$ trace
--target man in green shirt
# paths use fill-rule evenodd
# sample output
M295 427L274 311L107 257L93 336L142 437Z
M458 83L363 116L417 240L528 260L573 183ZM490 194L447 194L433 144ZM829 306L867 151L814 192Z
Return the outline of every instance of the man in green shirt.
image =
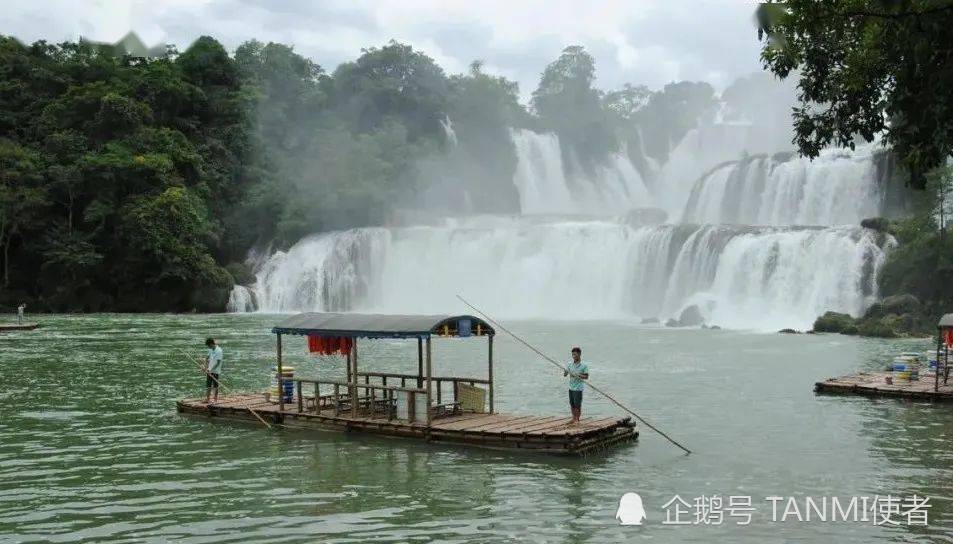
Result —
M571 349L572 360L566 368L564 372L564 376L570 376L569 383L569 398L572 417L571 425L575 425L579 423L581 416L582 395L585 383L583 380L589 379L589 365L581 360L581 350L578 346Z

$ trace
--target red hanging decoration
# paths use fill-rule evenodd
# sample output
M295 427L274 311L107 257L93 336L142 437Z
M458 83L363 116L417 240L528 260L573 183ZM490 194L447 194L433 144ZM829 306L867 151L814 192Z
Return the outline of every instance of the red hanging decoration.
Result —
M353 346L353 339L346 337L329 337L310 335L308 337L308 349L311 354L320 355L331 355L339 351L343 355L349 354Z

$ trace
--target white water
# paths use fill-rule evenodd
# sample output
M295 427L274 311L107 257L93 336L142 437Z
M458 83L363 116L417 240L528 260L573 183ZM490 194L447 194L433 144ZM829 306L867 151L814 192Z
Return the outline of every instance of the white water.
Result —
M311 236L257 264L257 282L246 291L236 287L229 305L232 311L354 311L392 313L443 313L465 310L454 296L463 293L501 317L591 318L676 317L689 305L698 305L708 323L725 327L773 330L786 327L809 328L817 316L828 310L859 314L876 299L875 276L893 239L878 245L878 234L853 226L862 218L877 215L882 202L870 148L853 153L827 152L813 162L802 159L780 161L766 157L741 158L741 151L757 147L744 125L694 129L671 151L668 163L650 168L651 190L623 152L592 172L583 175L570 154L563 154L557 136L516 129L510 132L519 158L513 182L519 194L521 215L466 217L420 226L354 229ZM680 225L642 226L622 219L632 208L663 207ZM446 119L445 129L451 142L452 126Z
M883 193L876 177L877 171L873 158L874 144L869 144L853 152L842 150L825 150L817 159L795 158L781 163L770 157L758 157L726 164L697 179L681 218L684 222L772 225L815 225L858 224L863 219L879 215L883 202Z
M557 213L620 213L631 208L653 206L654 202L640 174L622 152L613 154L606 165L600 166L594 174L583 174L576 168L566 168L558 137L550 133L536 133L530 130L520 129L511 131L511 136L516 147L518 160L514 181L520 196L520 208L523 214Z
M358 229L313 236L299 242L287 253L278 252L259 273L256 287L260 309L267 312L340 311L441 313L463 310L454 295L463 293L504 317L597 318L643 316L674 317L688 304L698 304L711 323L738 328L809 327L815 317L828 309L858 314L873 300L873 276L885 257L871 232L851 226L825 229L686 226L631 227L620 221L534 219L481 217L434 226Z
M236 285L230 293L229 299L226 306L227 312L252 312L256 310L258 305L256 301L255 291L246 286L240 285Z

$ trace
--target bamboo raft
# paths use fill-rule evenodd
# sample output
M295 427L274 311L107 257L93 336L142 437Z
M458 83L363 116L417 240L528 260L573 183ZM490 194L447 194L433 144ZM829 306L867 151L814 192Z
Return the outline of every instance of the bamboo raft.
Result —
M577 426L568 426L569 417L515 415L498 413L465 413L434 418L430 424L407 422L382 414L354 417L345 415L348 411L326 407L319 409L306 407L313 402L286 405L284 410L264 398L264 394L246 394L229 397L214 404L205 404L203 399L188 399L177 401L179 413L218 419L256 422L249 406L271 423L289 428L343 431L357 431L380 435L420 439L429 442L542 453L584 455L635 439L639 436L629 417L584 417ZM364 398L364 405L371 401Z
M0 332L17 331L27 331L36 329L40 324L33 322L31 323L24 323L20 324L16 323L0 323Z
M184 399L176 402L179 413L217 420L257 420L286 427L362 432L485 448L561 454L585 454L636 439L635 423L628 417L588 417L571 426L569 417L500 414L494 408L493 351L494 328L475 316L407 316L319 313L306 313L290 317L271 330L277 337L275 386L269 393L233 395L212 404L206 404L203 399ZM487 339L487 378L438 376L433 372L432 341L436 338L472 338ZM282 338L288 336L307 336L310 353L341 353L346 355L346 380L302 379L284 371ZM417 340L417 374L358 371L358 339L398 339Z
M815 383L815 393L850 394L877 397L893 397L936 402L953 402L953 385L948 384L951 366L950 353L953 348L953 313L943 315L937 325L937 339L935 360L931 361L931 370L921 373L920 379L911 381L897 379L894 372L862 372ZM887 377L891 378L892 383L887 383Z
M815 383L815 392L825 394L848 394L875 397L894 397L915 400L946 402L953 402L953 384L948 385L942 382L936 387L933 373L925 374L919 380L903 382L886 383L886 377L891 376L891 372L862 372L857 374L842 376Z

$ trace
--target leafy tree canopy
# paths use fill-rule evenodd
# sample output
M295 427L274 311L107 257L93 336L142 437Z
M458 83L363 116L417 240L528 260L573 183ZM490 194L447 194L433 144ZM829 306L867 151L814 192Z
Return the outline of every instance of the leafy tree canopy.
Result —
M856 137L871 141L880 135L911 173L911 184L920 190L926 187L926 172L944 162L953 152L953 77L953 3L948 0L789 0L762 4L757 13L760 39L765 39L761 57L765 68L782 78L797 74L800 105L794 110L795 142L803 155L814 157L827 145L834 144L853 148Z

